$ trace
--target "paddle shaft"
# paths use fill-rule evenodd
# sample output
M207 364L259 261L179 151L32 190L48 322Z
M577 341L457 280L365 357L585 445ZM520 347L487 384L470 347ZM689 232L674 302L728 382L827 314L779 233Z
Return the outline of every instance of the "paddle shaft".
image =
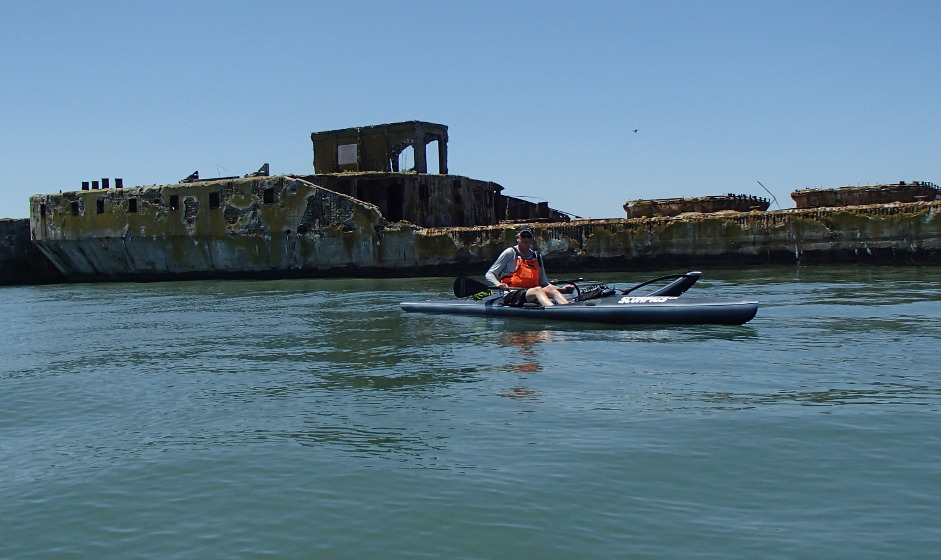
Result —
M510 287L504 288L488 285L470 278L460 277L455 280L453 288L455 296L461 298L469 297L485 291L504 290L510 291L524 289L526 288L516 288ZM565 281L570 283L573 287L575 285L571 281Z
M464 277L459 277L454 282L454 293L456 297L463 298L470 297L474 295L485 291L523 289L521 288L500 288L486 284L470 278ZM620 291L623 296L638 289L659 281L681 278L689 274L697 274L698 279L698 273L688 273L686 274L675 274L658 277L636 285L630 288ZM579 279L572 281L564 281L574 287Z
M491 286L470 278L460 277L454 281L454 293L456 297L462 298L469 297L482 292L500 289L495 286Z

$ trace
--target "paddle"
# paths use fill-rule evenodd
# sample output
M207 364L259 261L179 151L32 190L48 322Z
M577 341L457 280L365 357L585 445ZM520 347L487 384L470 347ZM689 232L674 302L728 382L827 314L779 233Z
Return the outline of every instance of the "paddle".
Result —
M455 296L459 298L463 298L470 297L484 291L496 290L498 288L483 283L470 278L460 277L455 279L453 287Z
M481 292L497 290L498 288L483 283L470 278L462 277L455 279L453 287L455 296L461 298L470 297ZM644 282L627 289L621 290L621 294L625 295L633 291L656 282L666 280L681 278L688 274L674 274L658 277ZM583 280L580 278L575 280L556 281L560 283L569 283L575 286L575 282Z
M579 278L563 280L553 279L550 280L550 283L557 286L567 284L576 284L584 281L584 278L580 277Z
M461 298L469 297L484 291L491 291L501 289L494 286L488 285L470 278L460 277L454 281L453 287L455 296ZM574 280L553 281L552 284L563 283L570 284L574 286L576 281L581 281L582 277ZM513 288L506 288L509 290L515 289Z

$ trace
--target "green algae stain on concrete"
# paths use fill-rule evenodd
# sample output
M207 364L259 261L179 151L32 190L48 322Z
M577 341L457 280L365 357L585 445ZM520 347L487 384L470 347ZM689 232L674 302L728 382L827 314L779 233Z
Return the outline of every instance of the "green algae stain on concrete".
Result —
M690 247L696 247L705 254L725 252L741 245L744 238L744 230L739 220L720 217L706 216L695 219L689 218L678 219L662 222L663 226L657 229L653 236L660 250L670 253L683 253L688 252Z
M421 261L431 264L453 262L461 247L456 241L454 237L445 230L434 230L426 233L425 235L415 238L416 253Z
M243 179L152 187L137 187L113 191L97 190L45 196L34 201L36 217L41 226L35 229L38 241L67 238L83 242L83 254L63 255L64 261L71 263L86 275L136 270L182 273L218 270L271 270L340 265L349 266L373 259L373 246L381 216L375 207L295 178L281 177L276 179ZM121 249L110 243L106 239L123 239Z
M638 243L636 236L636 230L616 225L599 224L596 228L580 228L579 236L585 240L583 244L583 255L601 258L617 255L622 255L633 250ZM572 239L573 245L578 240Z

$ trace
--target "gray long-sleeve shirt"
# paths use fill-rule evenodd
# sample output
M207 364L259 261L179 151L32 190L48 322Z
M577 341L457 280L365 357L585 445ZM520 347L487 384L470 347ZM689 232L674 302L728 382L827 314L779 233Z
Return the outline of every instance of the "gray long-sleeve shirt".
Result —
M501 253L489 269L485 275L486 280L492 285L497 285L501 283L500 278L504 276L509 275L516 271L518 264L517 254L518 246L508 248ZM545 267L540 262L540 269L539 282L540 286L544 287L550 285L545 271ZM526 259L536 258L536 253L530 250L528 255L522 255Z

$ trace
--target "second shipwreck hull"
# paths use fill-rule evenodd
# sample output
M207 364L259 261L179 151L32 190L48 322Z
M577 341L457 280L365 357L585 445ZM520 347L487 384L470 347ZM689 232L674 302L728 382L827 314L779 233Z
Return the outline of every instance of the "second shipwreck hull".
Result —
M709 214L688 214L683 216L601 221L553 225L536 238L555 267L564 263L566 269L597 269L626 270L642 268L743 266L773 264L791 265L849 263L892 264L941 264L941 201L806 210L794 209L763 212L759 211Z

